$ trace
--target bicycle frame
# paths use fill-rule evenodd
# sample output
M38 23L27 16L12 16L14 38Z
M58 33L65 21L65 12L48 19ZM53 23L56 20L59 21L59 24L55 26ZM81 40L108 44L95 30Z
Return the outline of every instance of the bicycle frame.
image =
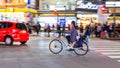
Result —
M61 45L65 45L67 48L67 44L60 38L63 37L64 37L66 41L68 40L63 36L59 37L54 39L60 40L59 41L63 44ZM67 42L67 43L68 43L69 42Z

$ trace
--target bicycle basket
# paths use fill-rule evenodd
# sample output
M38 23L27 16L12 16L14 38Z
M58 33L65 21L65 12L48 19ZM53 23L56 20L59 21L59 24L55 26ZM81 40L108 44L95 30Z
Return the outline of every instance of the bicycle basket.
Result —
M77 45L81 47L82 47L83 43L84 38L83 40L83 38L79 38L78 42L77 40Z

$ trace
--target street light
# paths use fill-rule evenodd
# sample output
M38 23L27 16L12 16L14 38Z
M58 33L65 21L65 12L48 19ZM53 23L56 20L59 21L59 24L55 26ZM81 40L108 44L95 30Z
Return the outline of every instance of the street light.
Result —
M64 6L64 17L66 23L66 6Z
M66 18L66 6L64 6L64 24L62 26L62 37L65 30Z
M64 15L65 13L64 18L66 22L66 6L64 6Z
M115 1L117 0L114 0L114 13L113 14L114 18L113 21L115 25L116 23L116 17L114 16L116 16L115 12L116 14L116 7L115 9L116 6Z

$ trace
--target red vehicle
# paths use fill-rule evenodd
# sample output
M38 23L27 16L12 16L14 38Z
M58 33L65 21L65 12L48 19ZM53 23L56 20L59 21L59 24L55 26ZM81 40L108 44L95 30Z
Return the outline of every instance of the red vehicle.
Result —
M12 45L14 41L15 42L20 42L21 44L25 44L29 39L29 33L25 24L21 23L6 21L0 21L0 42L5 42L6 45Z
M116 31L120 34L120 26L118 27L116 27Z

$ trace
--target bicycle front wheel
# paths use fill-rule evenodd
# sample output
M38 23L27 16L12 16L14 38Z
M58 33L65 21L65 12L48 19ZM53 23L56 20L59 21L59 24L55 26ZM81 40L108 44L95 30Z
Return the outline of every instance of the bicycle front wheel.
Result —
M49 45L49 50L54 54L59 54L63 49L63 48L62 44L59 40L55 39L51 41Z
M88 46L86 42L83 42L82 46L74 48L74 51L77 55L82 56L86 55L89 50Z

